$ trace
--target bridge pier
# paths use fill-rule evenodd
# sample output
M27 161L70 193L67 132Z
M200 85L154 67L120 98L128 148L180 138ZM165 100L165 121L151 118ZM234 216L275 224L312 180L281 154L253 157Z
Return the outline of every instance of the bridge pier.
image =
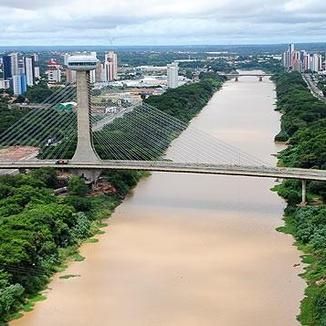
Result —
M306 185L307 181L306 180L302 180L302 198L301 202L299 206L303 207L307 205L306 192Z
M82 177L87 181L93 184L95 184L102 172L102 170L100 169L79 169L75 170L71 170L72 174Z

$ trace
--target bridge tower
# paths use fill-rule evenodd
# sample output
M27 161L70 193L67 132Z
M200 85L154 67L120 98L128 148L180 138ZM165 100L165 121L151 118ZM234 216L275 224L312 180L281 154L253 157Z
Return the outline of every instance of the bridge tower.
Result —
M90 100L90 71L95 69L98 60L95 56L81 54L68 57L68 68L72 70L76 71L77 91L77 125L78 129L77 138L77 147L74 155L71 161L96 163L100 160L93 147L93 142L91 136L91 126L90 117L91 113Z
M90 95L90 71L95 69L98 61L96 57L89 55L79 54L68 57L68 68L72 70L76 71L77 91L77 147L71 162L82 163L97 163L101 160L94 149L91 134L91 123L90 118L91 114ZM91 182L96 182L101 172L100 170L84 169L86 170L78 170L77 174L84 177Z

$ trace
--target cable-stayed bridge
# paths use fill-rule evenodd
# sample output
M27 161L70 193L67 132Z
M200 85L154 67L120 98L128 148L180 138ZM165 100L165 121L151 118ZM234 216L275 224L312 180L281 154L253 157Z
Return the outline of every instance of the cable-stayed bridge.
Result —
M26 146L38 148L38 156L33 159L17 161L0 158L0 169L30 169L46 167L69 169L94 181L103 169L133 170L224 175L297 179L302 180L303 202L305 202L306 180L326 181L326 171L311 169L277 168L259 159L217 139L158 109L145 104L126 107L114 112L105 112L106 102L95 103L91 95L91 87L89 81L89 72L92 66L71 64L77 71L77 83L73 83L58 91L39 106L43 109L32 109L22 118L0 135L0 144L2 148L22 147ZM56 104L65 102L77 102L76 109L67 109ZM77 57L77 61L86 59Z

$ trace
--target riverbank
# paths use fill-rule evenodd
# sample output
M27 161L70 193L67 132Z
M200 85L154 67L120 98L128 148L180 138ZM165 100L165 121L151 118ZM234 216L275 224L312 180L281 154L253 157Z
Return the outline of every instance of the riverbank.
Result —
M305 291L305 297L301 304L301 311L298 318L302 325L326 325L326 201L326 183L314 182L308 182L308 207L299 207L301 186L300 181L285 181L280 185L276 187L278 194L287 200L287 207L285 211L285 226L278 229L283 232L290 234L295 238L297 247L305 253L302 259L303 263L308 264L302 277L306 280L308 286ZM299 73L283 73L275 77L277 96L277 109L282 113L281 132L276 136L276 140L288 141L288 147L279 154L279 165L303 168L313 168L326 169L326 105L313 96Z

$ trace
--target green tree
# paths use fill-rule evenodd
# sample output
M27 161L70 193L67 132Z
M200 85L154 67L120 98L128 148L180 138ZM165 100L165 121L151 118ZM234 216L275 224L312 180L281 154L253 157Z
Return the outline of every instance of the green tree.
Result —
M69 193L73 195L81 196L85 196L87 193L89 189L87 185L85 184L85 180L78 176L72 176L69 181L68 186Z
M44 79L37 84L31 87L29 87L26 93L26 97L30 102L35 103L41 103L45 101L46 99L52 95L54 91L48 87L47 83Z

